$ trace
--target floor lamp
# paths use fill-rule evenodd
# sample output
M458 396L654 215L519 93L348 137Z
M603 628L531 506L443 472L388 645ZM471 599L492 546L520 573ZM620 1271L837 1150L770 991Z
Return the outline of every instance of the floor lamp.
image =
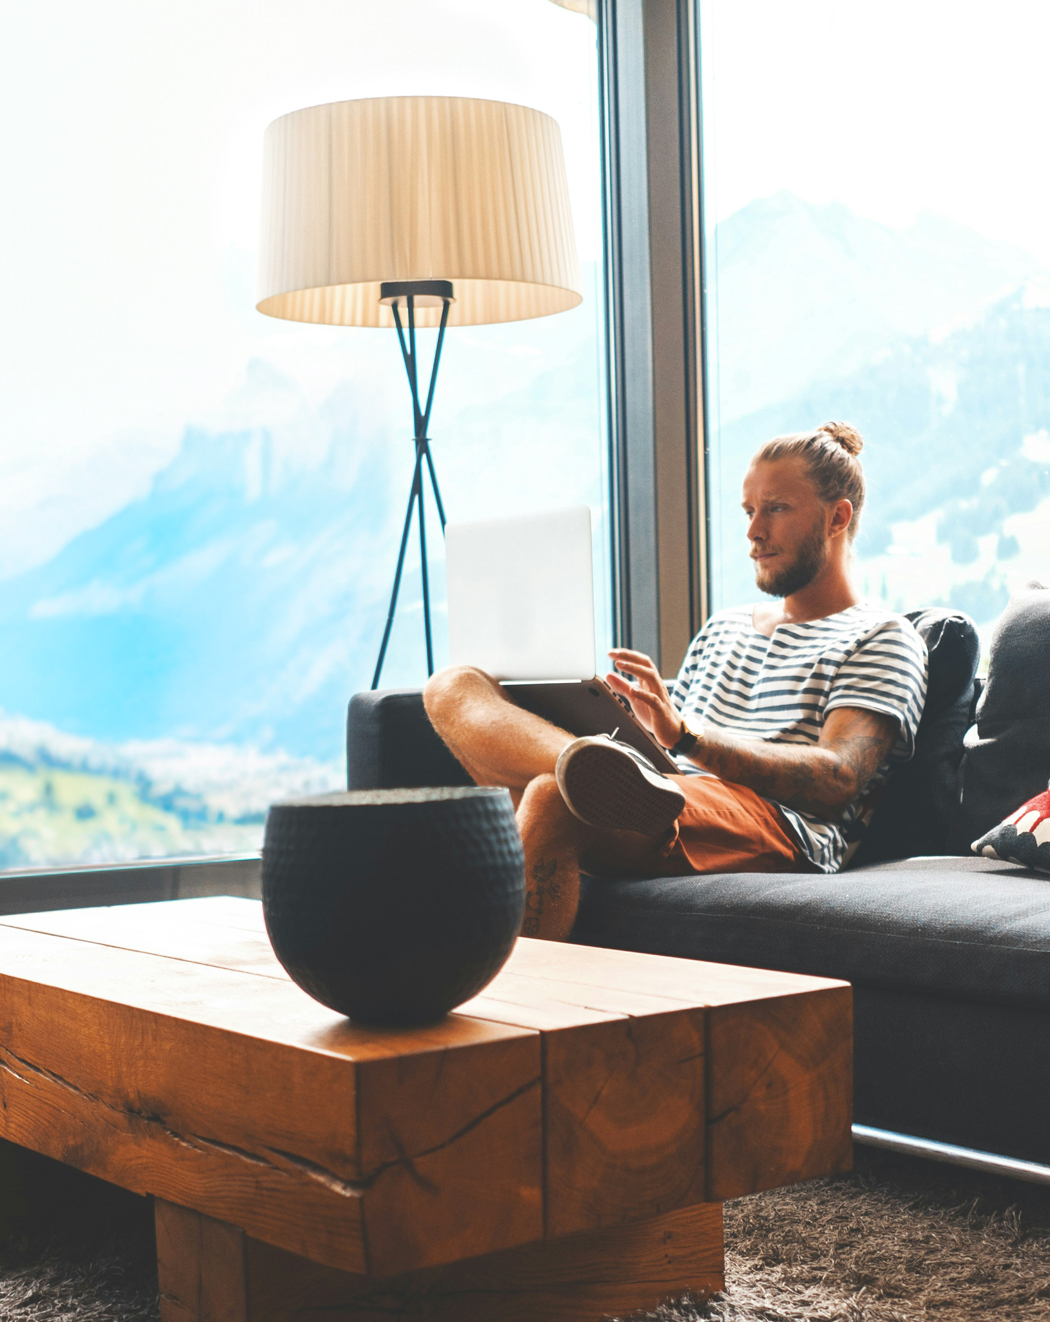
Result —
M582 301L560 134L556 121L537 110L500 102L452 97L393 97L345 101L296 111L273 122L266 131L258 310L269 315L306 322L396 329L412 397L415 464L390 601L371 687L378 687L393 625L413 516L418 526L428 676L433 673L433 648L423 491L429 481L443 530L445 515L427 432L446 327L528 319L568 310ZM417 354L417 330L437 327L437 343L425 394Z

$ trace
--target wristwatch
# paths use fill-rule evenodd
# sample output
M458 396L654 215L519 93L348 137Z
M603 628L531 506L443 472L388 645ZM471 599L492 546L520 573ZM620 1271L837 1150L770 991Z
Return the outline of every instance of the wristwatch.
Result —
M677 741L669 750L673 755L691 755L703 738L702 729L694 732L683 718L681 722L681 732Z

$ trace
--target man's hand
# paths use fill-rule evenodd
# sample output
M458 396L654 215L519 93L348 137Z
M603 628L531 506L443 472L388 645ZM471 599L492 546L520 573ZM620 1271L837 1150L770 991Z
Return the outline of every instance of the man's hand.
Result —
M619 674L609 673L606 678L609 687L628 700L635 716L663 747L669 748L679 741L682 731L682 718L670 699L665 685L654 662L646 654L626 649L614 649L608 654L615 668L633 677L636 682L631 684Z

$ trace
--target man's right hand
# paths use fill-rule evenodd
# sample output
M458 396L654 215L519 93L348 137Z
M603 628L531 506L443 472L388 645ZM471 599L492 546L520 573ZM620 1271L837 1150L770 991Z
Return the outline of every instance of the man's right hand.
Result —
M682 731L682 718L670 699L664 682L651 658L642 653L626 649L613 649L608 653L614 667L636 680L632 684L620 674L610 673L605 677L609 687L628 701L635 716L663 747L670 748L678 741Z

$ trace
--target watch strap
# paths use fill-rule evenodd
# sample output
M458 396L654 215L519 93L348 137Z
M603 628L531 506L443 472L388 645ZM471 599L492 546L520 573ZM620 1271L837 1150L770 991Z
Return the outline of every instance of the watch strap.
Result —
M690 730L683 719L681 723L681 732L679 738L669 751L676 755L689 755L695 748L699 740L699 736Z

